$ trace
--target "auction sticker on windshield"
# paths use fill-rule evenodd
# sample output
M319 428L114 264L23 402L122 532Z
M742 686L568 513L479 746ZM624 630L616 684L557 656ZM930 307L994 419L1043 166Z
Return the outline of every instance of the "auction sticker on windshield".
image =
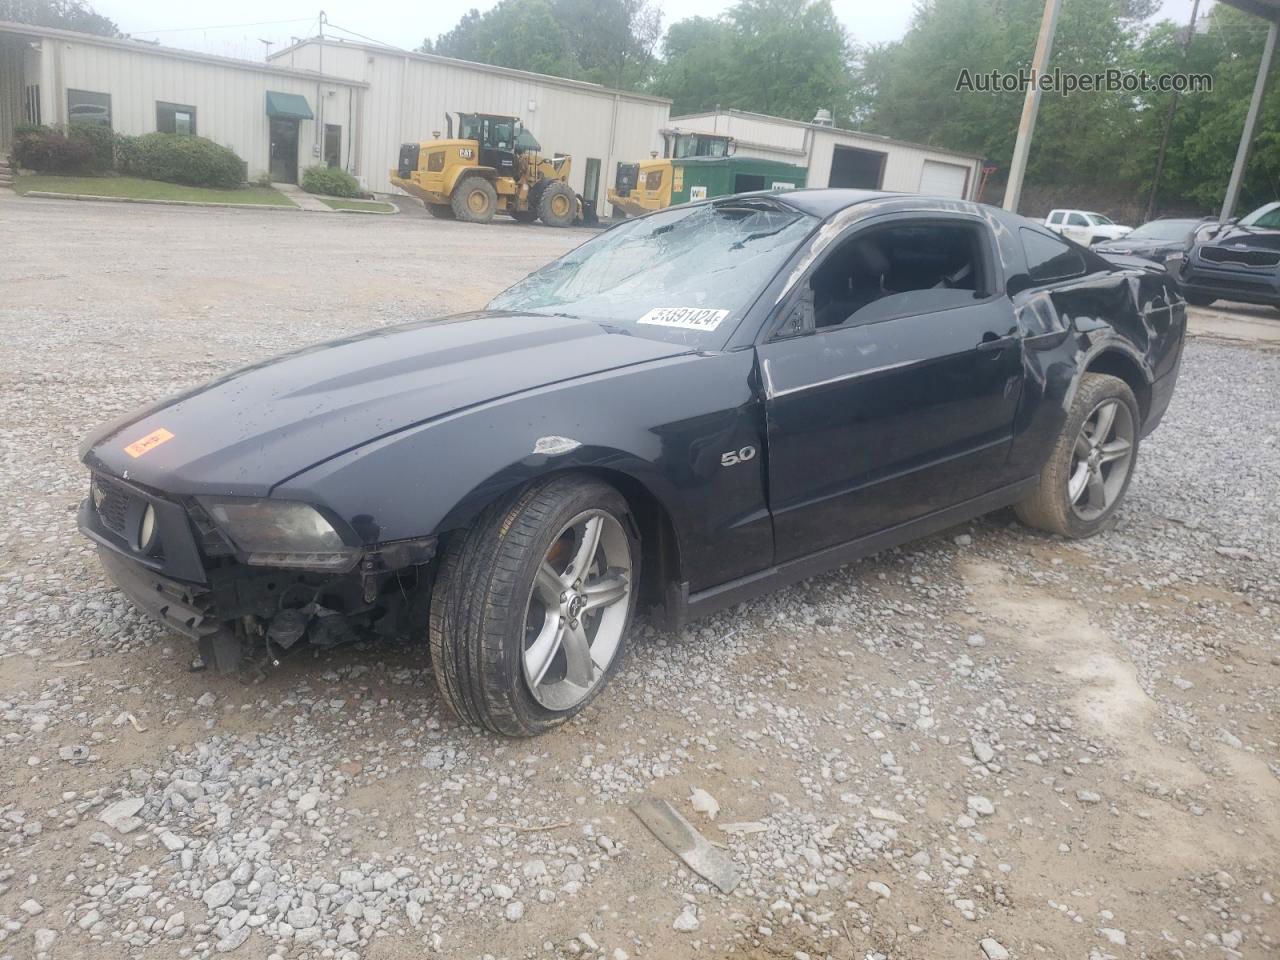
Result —
M708 331L715 330L728 315L729 311L724 309L713 309L686 307L653 308L639 319L637 323Z

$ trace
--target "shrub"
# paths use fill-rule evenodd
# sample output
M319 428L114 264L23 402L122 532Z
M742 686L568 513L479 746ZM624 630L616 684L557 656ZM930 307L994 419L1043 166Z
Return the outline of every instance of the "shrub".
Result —
M116 147L120 171L136 176L197 186L236 187L243 181L243 163L233 151L203 137L155 132L136 137L121 137Z
M89 152L89 166L92 171L99 173L111 171L115 164L115 135L109 126L100 123L81 122L71 124L67 131L68 139L82 143L86 146Z
M358 181L344 170L317 165L307 168L303 173L301 184L302 189L311 193L339 197L359 197L361 193Z
M24 124L23 130L15 137L12 153L19 166L39 173L60 174L80 174L96 169L96 160L93 147L87 139L69 137L55 129Z

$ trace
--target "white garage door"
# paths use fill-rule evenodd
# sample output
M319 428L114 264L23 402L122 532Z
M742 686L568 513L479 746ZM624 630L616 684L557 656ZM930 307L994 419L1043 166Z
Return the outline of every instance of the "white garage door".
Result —
M921 194L947 197L964 198L968 172L967 167L927 159L923 166L919 190Z

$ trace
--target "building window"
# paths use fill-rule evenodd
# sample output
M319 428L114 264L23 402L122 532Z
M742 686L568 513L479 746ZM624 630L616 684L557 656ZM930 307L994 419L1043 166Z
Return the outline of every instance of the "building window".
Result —
M38 84L26 85L24 104L24 120L29 123L40 125L41 119L40 88Z
M98 123L108 127L112 127L111 98L109 94L75 90L68 90L68 122L73 123Z
M175 134L196 135L196 107L163 102L156 102L156 128L158 132Z

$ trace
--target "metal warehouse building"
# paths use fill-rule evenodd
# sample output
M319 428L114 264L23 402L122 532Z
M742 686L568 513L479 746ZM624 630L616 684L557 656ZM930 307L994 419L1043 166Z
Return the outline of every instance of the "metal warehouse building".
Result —
M245 162L249 179L269 172L274 181L295 182L300 169L319 163L345 168L377 193L393 191L389 179L401 142L431 138L434 131L445 132L445 111L488 112L520 116L548 151L572 155L571 185L585 196L603 200L605 174L619 161L647 157L668 120L670 101L559 78L370 45L315 39L303 41L259 63L53 29L0 21L0 151L7 152L15 124L25 121L60 126L72 121L101 121L120 133L135 135L155 131L196 133L233 149Z
M231 148L244 160L249 180L268 172L274 181L295 182L300 169L319 163L347 169L375 192L393 192L389 178L401 143L446 134L445 112L484 112L519 116L548 152L572 155L571 186L586 198L601 202L619 162L637 162L662 149L661 131L670 127L735 136L739 153L805 166L810 186L851 186L972 198L981 172L979 157L833 128L829 122L806 123L733 110L670 118L670 100L583 82L326 37L305 39L272 55L266 63L208 55L148 44L0 21L0 151L7 151L15 124L26 121L60 126L72 121L101 122L121 133L135 135L155 131L196 133Z
M809 187L853 187L974 199L981 171L981 157L833 127L823 111L810 123L735 110L718 110L711 112L671 118L671 124L683 131L728 134L737 140L736 154L777 160L807 167Z
M367 85L357 80L323 76L305 71L54 29L0 22L0 151L6 152L16 123L24 121L58 126L77 121L106 123L116 132L133 135L156 131L195 133L231 148L246 164L249 178L269 171L275 180L296 180L298 167L327 160L345 167ZM326 108L319 117L315 106L323 101Z
M611 89L593 84L430 55L408 53L376 45L312 38L273 54L270 62L337 75L368 84L363 126L357 137L369 188L381 192L393 190L387 174L395 167L400 143L431 138L433 131L445 135L445 112L484 112L519 116L548 152L568 154L574 159L569 183L586 198L603 201L603 180L618 162L646 158L660 141L658 131L668 124L670 100Z

